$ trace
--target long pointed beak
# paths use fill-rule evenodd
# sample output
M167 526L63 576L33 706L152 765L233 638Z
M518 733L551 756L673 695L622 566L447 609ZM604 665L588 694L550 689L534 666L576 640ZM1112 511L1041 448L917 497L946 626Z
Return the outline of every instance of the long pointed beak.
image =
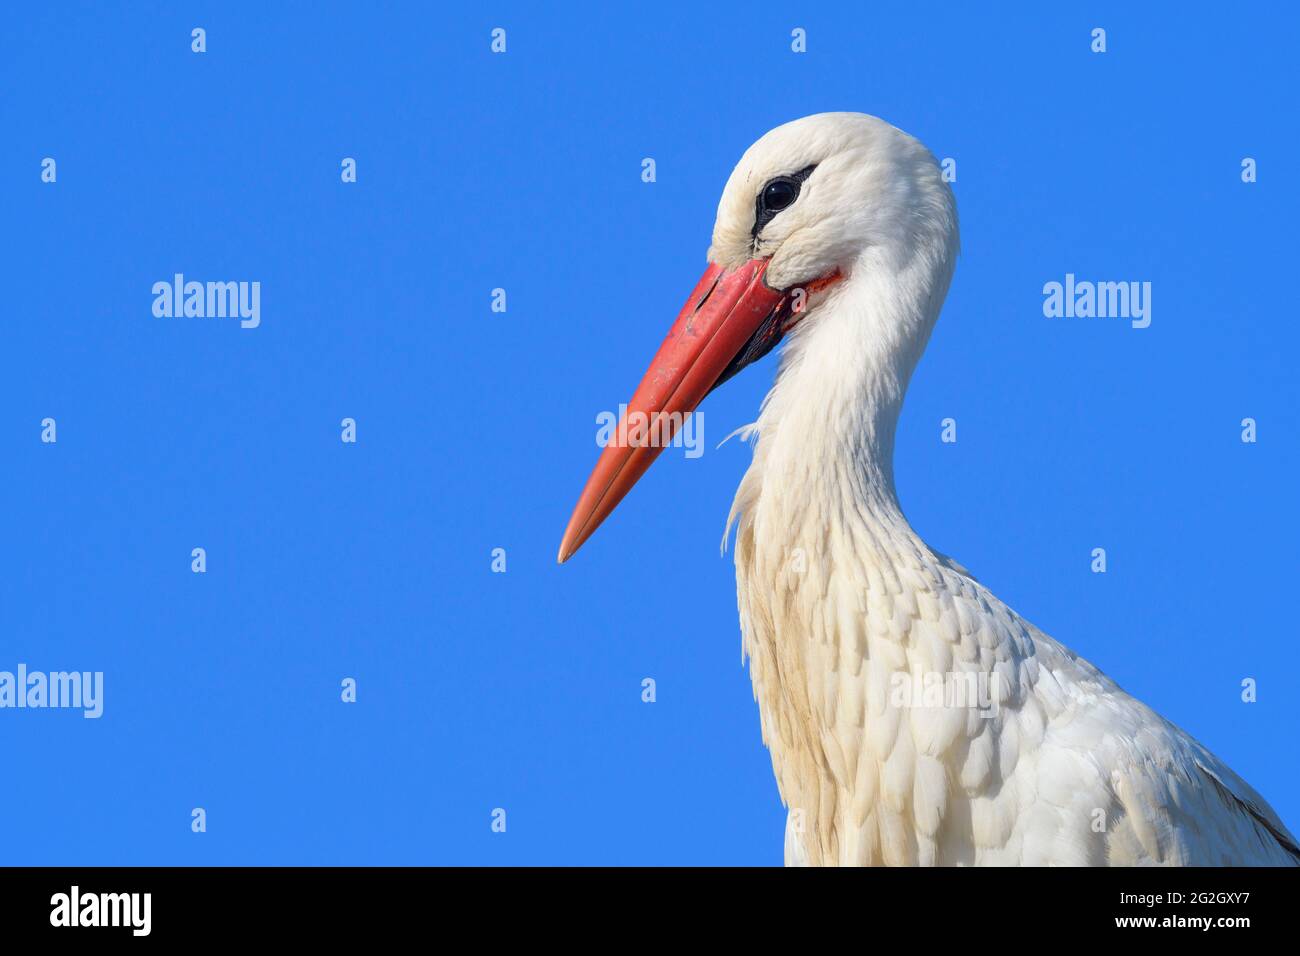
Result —
M708 393L744 365L763 355L781 338L789 314L787 294L768 288L763 279L769 260L756 258L727 273L711 263L685 304L627 406L614 438L606 445L578 501L560 544L558 560L562 564L580 548L638 481Z

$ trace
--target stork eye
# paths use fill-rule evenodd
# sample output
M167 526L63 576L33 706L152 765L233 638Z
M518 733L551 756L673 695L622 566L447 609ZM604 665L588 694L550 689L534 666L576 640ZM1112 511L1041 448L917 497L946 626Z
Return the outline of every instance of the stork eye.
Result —
M799 183L786 179L778 179L768 184L763 192L763 204L765 209L777 211L783 210L792 204L799 195Z
M802 184L816 168L815 163L791 175L785 175L777 177L768 182L759 193L756 200L755 219L751 235L756 239L765 226L781 211L790 207L799 197Z

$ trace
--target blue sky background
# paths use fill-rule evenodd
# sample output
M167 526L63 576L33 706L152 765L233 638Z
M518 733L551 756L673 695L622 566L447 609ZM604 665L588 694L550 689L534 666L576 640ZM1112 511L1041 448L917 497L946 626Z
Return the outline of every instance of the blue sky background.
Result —
M696 5L456 12L438 5L153 4L100 13L93 6L27 5L0 30L4 325L0 413L6 496L0 545L0 669L104 670L106 714L0 710L0 864L777 864L784 820L740 654L731 559L717 554L726 512L751 452L723 436L753 418L775 368L773 355L706 401L704 457L670 450L572 563L555 566L559 536L596 456L595 414L626 400L703 266L719 190L742 151L772 125L824 109L874 112L956 160L964 249L946 309L910 390L896 450L899 493L915 527L1018 610L1204 742L1300 827L1295 757L1296 377L1293 11L1152 12L1121 5L1008 14L871 4L744 4L743 12L704 14ZM155 319L150 286L178 271L193 279L261 281L262 327L242 331L234 320ZM1064 276L1153 282L1153 324L1043 318L1041 286ZM958 419L958 444L939 442L940 419ZM1092 27L1107 28L1109 53L1089 52ZM1089 573L1092 548L1107 548L1109 573ZM1240 703L1242 678L1259 680L1259 703ZM1258 444L1239 441L1244 416L1259 420ZM339 182L343 156L357 158L359 182ZM342 417L358 420L358 444L339 441ZM339 702L343 677L359 680L357 704ZM189 51L193 26L207 28L208 53ZM808 53L790 52L791 28L808 30ZM508 29L506 55L488 51L495 26ZM44 417L58 419L58 444L40 443ZM190 573L193 547L207 548L208 573ZM1244 156L1258 159L1259 182L1240 182ZM190 832L192 807L207 809L208 833ZM44 156L58 160L58 183L39 181ZM490 312L492 288L508 290L508 313ZM507 549L507 574L490 573L494 547ZM494 807L507 808L507 833L489 831ZM639 699L644 676L658 681L656 704ZM657 159L658 182L640 181L645 156Z

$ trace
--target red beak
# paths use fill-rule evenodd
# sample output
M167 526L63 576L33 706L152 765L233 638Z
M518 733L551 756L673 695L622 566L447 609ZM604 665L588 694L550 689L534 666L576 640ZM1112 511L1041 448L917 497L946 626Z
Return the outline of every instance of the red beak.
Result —
M558 555L560 564L573 555L618 505L709 392L743 367L770 351L789 326L791 295L770 289L763 281L768 259L754 259L727 273L712 263L690 295L633 396L613 440L604 449L580 497L563 536Z

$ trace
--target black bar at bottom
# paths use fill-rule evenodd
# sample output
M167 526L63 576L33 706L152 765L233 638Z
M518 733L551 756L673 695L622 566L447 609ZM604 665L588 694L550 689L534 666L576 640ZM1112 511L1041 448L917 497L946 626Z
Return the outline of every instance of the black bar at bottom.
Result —
M695 932L703 925L737 933L847 933L858 938L925 945L946 940L994 943L1041 929L1057 938L1125 937L1178 939L1195 934L1227 943L1253 933L1293 933L1297 915L1298 869L1090 870L902 870L800 871L772 869L133 868L59 868L0 868L0 923L6 944L29 938L91 945L114 938L210 943L283 938L331 943L447 938L447 932L462 928L484 942L512 929L528 931L539 942L625 928L629 939Z

